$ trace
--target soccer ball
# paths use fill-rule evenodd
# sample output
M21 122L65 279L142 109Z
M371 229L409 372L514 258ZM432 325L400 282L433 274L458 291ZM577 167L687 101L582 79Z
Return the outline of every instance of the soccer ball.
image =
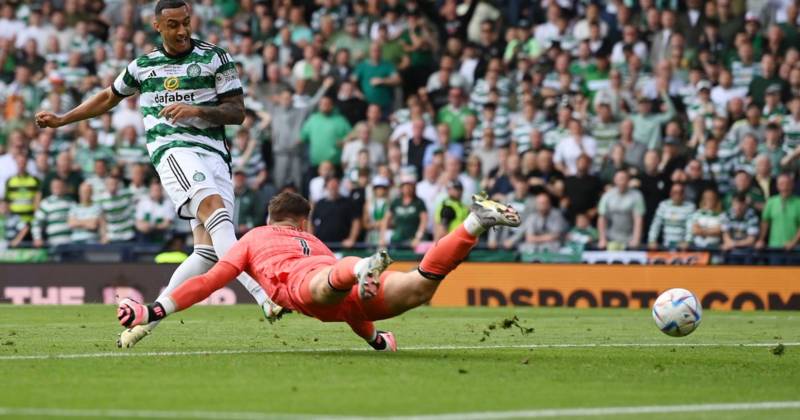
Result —
M702 314L702 307L696 296L691 292L687 290L679 288L674 288L664 292L657 298L653 307L652 314L657 327L666 334L675 337L682 337L690 334L700 325Z

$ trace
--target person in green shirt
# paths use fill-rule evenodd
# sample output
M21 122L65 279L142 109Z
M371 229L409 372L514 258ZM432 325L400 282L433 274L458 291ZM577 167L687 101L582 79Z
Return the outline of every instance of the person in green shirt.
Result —
M395 245L416 247L423 240L428 219L425 203L416 196L416 176L407 174L401 177L401 196L392 201L388 211L382 219L381 233L379 239L379 246L385 247L386 230L393 227L390 243Z
M341 145L345 136L352 130L349 121L335 110L332 98L326 96L320 100L318 112L312 114L302 126L300 136L302 141L309 144L311 165L315 167L324 161L340 162Z
M788 174L780 174L777 179L777 189L779 194L770 198L767 202L762 213L761 230L759 238L756 244L756 248L765 248L763 247L791 250L796 247L800 238L800 197L793 195L793 177Z
M450 127L451 139L455 142L462 143L466 136L465 120L468 116L476 114L465 104L463 92L460 88L450 88L448 95L448 104L440 108L436 116L436 122L445 124Z
M379 105L385 115L389 115L394 101L394 87L400 84L401 80L395 66L381 58L381 45L378 43L371 43L369 51L369 59L361 62L356 67L354 71L354 78L368 103Z

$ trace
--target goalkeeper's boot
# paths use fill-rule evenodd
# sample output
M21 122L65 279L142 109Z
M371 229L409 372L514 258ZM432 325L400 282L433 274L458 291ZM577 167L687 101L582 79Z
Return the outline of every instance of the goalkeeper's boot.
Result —
M356 264L356 272L358 284L358 289L360 298L365 300L373 298L377 295L380 284L380 276L388 267L392 262L386 250L381 250Z
M119 335L116 344L118 348L131 348L144 338L151 333L151 329L148 326L138 325L131 328L123 330Z
M397 343L393 333L389 332L381 331L377 331L376 339L369 343L376 351L395 352L397 351Z
M470 208L471 212L477 217L481 225L487 229L497 226L501 226L518 227L521 223L521 219L517 210L510 206L489 199L485 193L472 195L473 202Z

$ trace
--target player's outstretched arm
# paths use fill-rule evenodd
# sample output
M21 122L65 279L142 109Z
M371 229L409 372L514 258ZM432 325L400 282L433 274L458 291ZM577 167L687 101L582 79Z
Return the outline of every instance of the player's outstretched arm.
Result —
M110 87L97 93L90 98L62 116L60 116L48 111L40 111L35 116L35 122L41 128L51 127L56 128L76 122L96 117L104 114L119 104L124 97L115 94Z
M214 292L235 279L242 272L231 264L222 260L206 273L202 275L193 277L183 283L165 298L161 298L152 304L144 305L130 299L124 299L118 306L118 319L121 325L128 328L160 320L172 313L183 310L206 299Z

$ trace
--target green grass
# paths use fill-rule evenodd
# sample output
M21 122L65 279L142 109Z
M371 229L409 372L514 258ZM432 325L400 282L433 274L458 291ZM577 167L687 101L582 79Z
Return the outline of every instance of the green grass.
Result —
M800 343L800 314L793 312L733 313L707 312L699 329L691 336L679 339L664 336L655 327L648 311L499 308L444 309L422 308L378 325L395 333L402 351L395 354L372 352L343 324L325 324L293 313L273 326L262 321L256 306L198 307L171 317L135 349L119 350L113 347L117 332L114 307L95 305L68 307L14 307L0 304L0 418L4 408L111 409L168 411L172 413L190 411L352 415L401 415L611 406L631 406L800 400L800 346L787 345L782 356L772 354L772 346L751 347L738 344ZM799 418L800 408L763 411L680 413L683 418ZM18 356L99 353L147 353L152 352L209 352L205 354L23 359ZM655 347L584 347L546 348L544 344L659 344ZM532 334L522 334L518 328L487 327L516 314L522 326L536 328ZM492 346L501 348L434 349L443 346L467 347ZM235 354L214 354L223 350L240 351ZM667 414L648 417L667 418Z

